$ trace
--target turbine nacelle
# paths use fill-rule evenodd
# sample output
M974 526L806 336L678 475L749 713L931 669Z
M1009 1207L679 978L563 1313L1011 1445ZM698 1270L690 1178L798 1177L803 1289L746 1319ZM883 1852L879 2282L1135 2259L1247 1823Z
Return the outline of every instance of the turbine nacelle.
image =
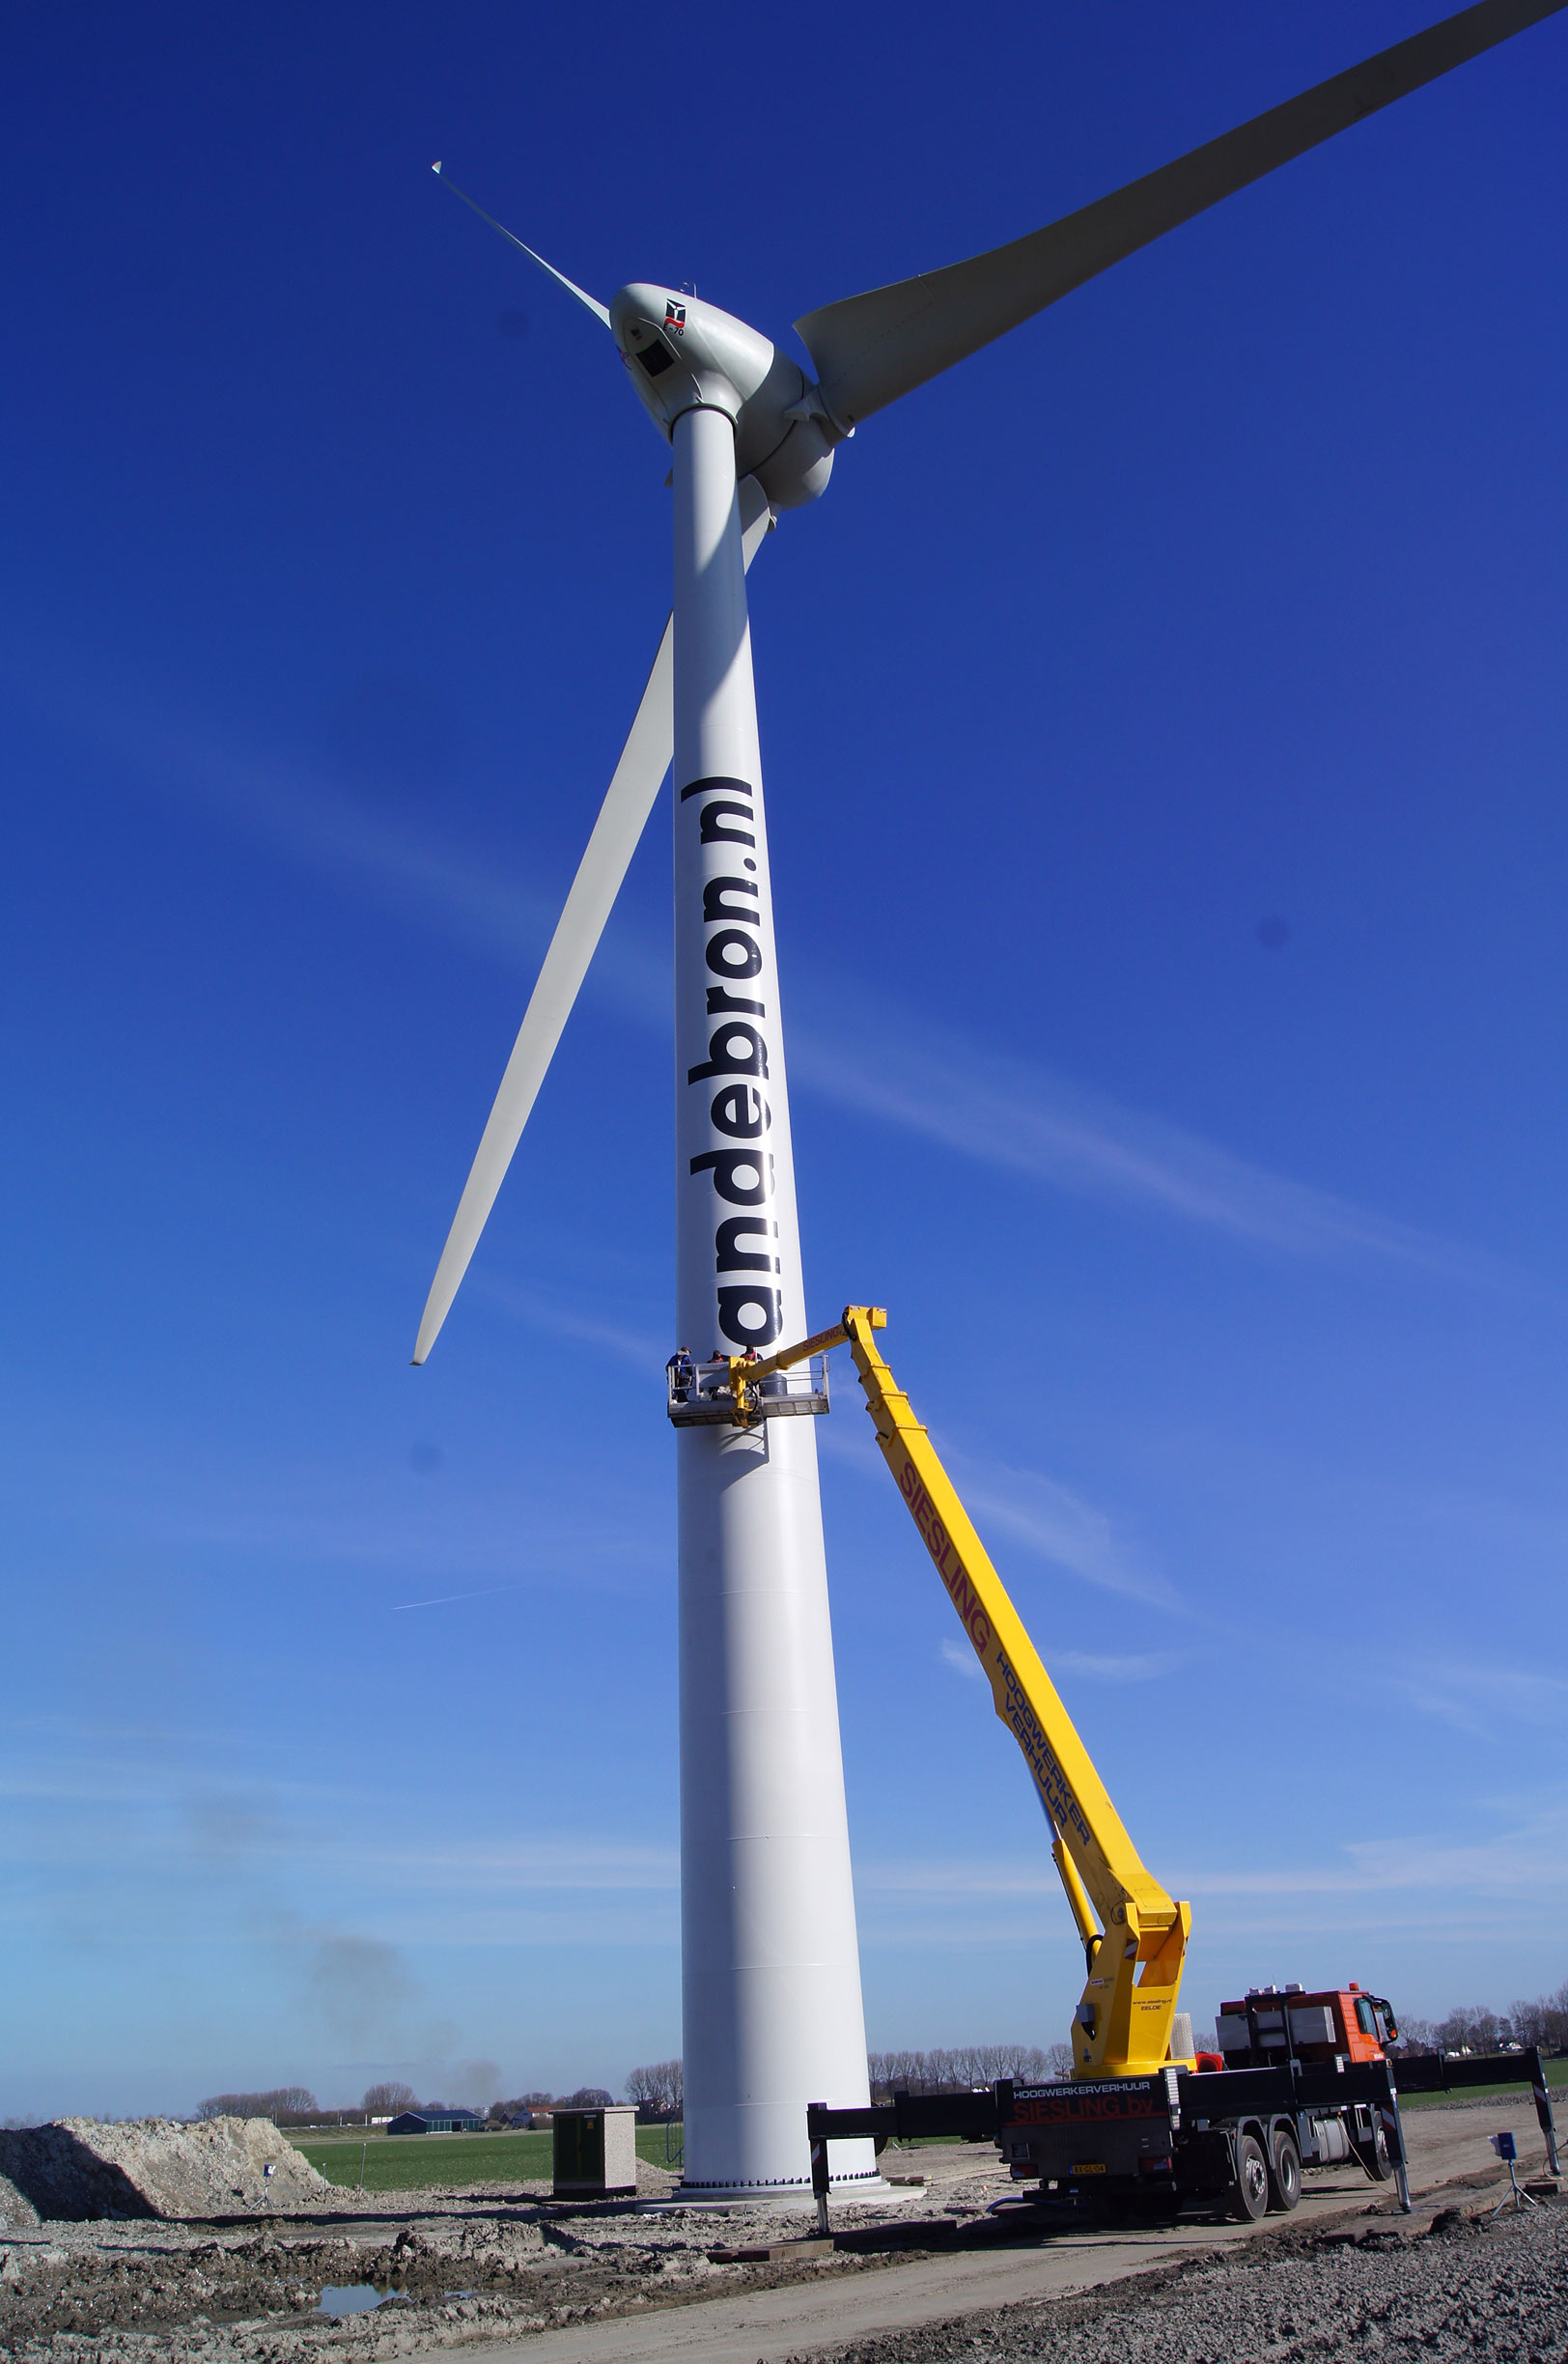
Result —
M826 489L834 445L844 438L804 370L748 324L693 296L646 283L633 283L618 291L609 307L611 328L639 398L664 436L672 436L676 419L694 408L717 408L730 418L736 430L738 475L755 477L774 509L804 505Z

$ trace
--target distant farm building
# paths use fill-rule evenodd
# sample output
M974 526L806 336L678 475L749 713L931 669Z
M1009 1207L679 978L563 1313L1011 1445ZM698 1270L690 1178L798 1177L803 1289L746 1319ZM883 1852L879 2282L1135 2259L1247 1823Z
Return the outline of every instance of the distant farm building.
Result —
M477 2131L486 2124L481 2115L472 2109L434 2106L407 2110L393 2118L387 2125L387 2135L414 2135L444 2132Z

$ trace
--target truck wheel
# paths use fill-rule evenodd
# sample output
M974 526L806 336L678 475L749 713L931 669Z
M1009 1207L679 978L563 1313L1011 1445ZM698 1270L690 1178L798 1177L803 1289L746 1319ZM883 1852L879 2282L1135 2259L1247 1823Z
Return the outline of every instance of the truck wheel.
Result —
M1280 2128L1274 2134L1270 2180L1270 2204L1277 2212L1293 2211L1299 2204L1302 2187L1302 2173L1300 2155L1296 2142L1286 2129Z
M1270 2177L1262 2146L1253 2135L1243 2135L1236 2145L1236 2188L1230 2200L1230 2214L1235 2221L1244 2223L1259 2221L1269 2208Z
M1375 2118L1372 2142L1359 2148L1358 2154L1370 2178L1379 2181L1390 2180L1393 2172L1385 2127L1380 2116Z

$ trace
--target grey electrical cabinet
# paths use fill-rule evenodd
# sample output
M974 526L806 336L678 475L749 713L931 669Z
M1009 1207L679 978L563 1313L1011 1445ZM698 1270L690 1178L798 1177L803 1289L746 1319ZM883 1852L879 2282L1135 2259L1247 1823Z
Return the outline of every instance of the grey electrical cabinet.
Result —
M630 2105L613 2105L604 2108L556 2109L553 2122L553 2193L556 2198L597 2199L636 2194L635 2108Z

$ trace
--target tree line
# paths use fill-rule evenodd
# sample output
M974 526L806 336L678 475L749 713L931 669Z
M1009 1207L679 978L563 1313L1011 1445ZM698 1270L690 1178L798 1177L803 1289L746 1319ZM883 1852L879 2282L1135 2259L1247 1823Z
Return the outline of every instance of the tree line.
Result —
M207 2097L198 2104L195 2116L201 2122L223 2116L245 2118L272 2118L278 2123L319 2123L322 2115L314 2094L301 2086L288 2086L265 2091L227 2093Z
M1459 2052L1489 2053L1516 2043L1526 2049L1538 2045L1545 2051L1568 2050L1568 1984L1567 1981L1551 1995L1514 2001L1502 2015L1484 2006L1460 2006L1439 2022L1399 2015L1400 2050L1410 2053Z
M1009 2077L1017 2082L1039 2082L1068 2075L1072 2067L1072 2048L1065 2041L1046 2047L1019 2044L982 2044L924 2050L903 2050L868 2053L868 2073L873 2100L885 2100L897 2092L920 2094L968 2090Z
M671 2059L632 2068L626 2082L626 2097L636 2105L639 2117L652 2121L673 2122L682 2118L684 2107L684 2074L682 2059Z
M491 2121L503 2121L538 2110L602 2108L613 2106L614 2097L607 2089L583 2086L564 2095L555 2095L540 2090L493 2102L487 2113Z
M1070 2045L1060 2042L1050 2045L994 2044L868 2053L867 2062L871 2097L884 2101L896 2092L918 2094L969 2090L1007 2078L1029 2083L1067 2076L1073 2068ZM1568 1985L1567 1981L1552 1994L1513 2001L1504 2014L1481 2005L1457 2007L1440 2021L1401 2016L1399 2050L1409 2054L1495 2052L1513 2044L1552 2051L1568 2050ZM210 2096L198 2105L196 2117L270 2117L281 2125L391 2118L408 2109L445 2109L443 2101L419 2101L411 2086L385 2080L367 2089L358 2110L321 2108L310 2089L298 2086ZM684 2112L684 2064L677 2058L634 2067L626 2080L626 2096L645 2121L678 2121ZM490 2103L481 2114L490 2123L505 2124L534 2110L610 2107L613 2096L604 2088L583 2086L558 2097L541 2089Z
M1009 2076L1021 2082L1066 2075L1073 2066L1070 2046L1062 2042L1046 2048L1020 2044L974 2045L946 2049L873 2052L866 2057L872 2098L884 2100L897 2091L916 2093L966 2090ZM626 2095L645 2119L679 2120L684 2110L683 2061L673 2059L635 2068L626 2081Z
M367 2089L359 2105L323 2108L310 2090L296 2085L252 2092L227 2092L203 2098L194 2114L199 2122L222 2116L271 2118L279 2125L355 2124L395 2117L408 2110L444 2111L454 2105L440 2099L421 2100L412 2087L401 2081L382 2081ZM476 2113L488 2122L503 2124L518 2116L540 2109L608 2107L614 2098L605 2088L582 2087L563 2097L541 2091L495 2101Z

